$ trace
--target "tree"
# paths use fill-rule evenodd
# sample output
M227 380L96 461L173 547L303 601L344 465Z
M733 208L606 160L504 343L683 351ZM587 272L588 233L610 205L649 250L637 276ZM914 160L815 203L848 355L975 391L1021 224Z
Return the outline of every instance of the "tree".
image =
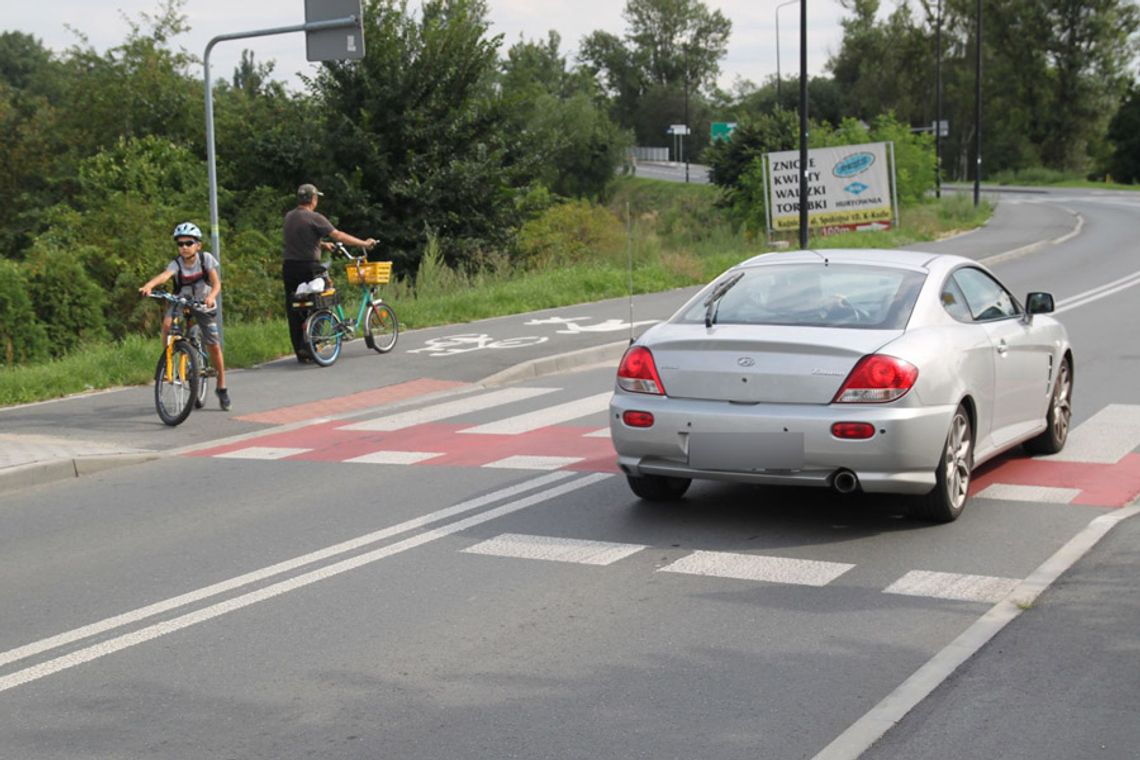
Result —
M731 23L719 10L711 11L699 0L627 0L623 15L629 27L625 42L608 32L596 31L584 38L579 57L615 99L615 115L621 125L636 129L639 143L652 145L664 142L664 123L654 123L650 129L638 115L648 92L657 92L656 102L661 102L661 91L678 92L681 107L668 123L678 123L685 118L685 102L700 98L703 92L715 86L720 61L726 53Z
M426 0L415 19L400 0L369 0L364 9L364 26L369 48L361 62L323 64L311 87L326 118L325 140L333 160L329 171L311 179L332 189L326 207L335 215L341 213L338 226L378 238L383 256L393 258L402 272L415 272L429 231L436 233L448 264L472 263L487 251L505 249L521 219L514 199L528 167L508 161L514 140L505 101L493 88L500 38L487 36L486 5L480 0Z
M1108 165L1108 171L1114 180L1126 183L1134 183L1140 180L1140 88L1133 82L1120 108L1112 119L1108 131L1108 137L1112 145L1112 153Z
M507 103L513 129L519 136L513 159L521 165L530 165L537 180L557 195L573 197L598 197L604 192L631 141L630 136L610 120L593 79L581 70L568 70L566 60L559 51L560 36L552 30L544 43L520 41L511 47L502 65L501 93Z

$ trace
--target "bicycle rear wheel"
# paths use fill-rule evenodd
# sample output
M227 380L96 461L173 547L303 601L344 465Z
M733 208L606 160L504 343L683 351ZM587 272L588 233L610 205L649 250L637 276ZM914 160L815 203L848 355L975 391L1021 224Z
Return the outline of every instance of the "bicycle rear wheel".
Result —
M335 362L341 352L341 334L336 317L328 309L322 309L314 312L308 317L304 325L304 331L305 341L314 360L320 366L329 366Z
M188 341L179 340L171 347L171 359L168 365L166 351L160 355L155 374L155 399L156 411L164 423L170 426L177 426L185 420L193 408L193 403L197 396L199 382L196 352Z
M198 359L198 384L193 406L198 409L204 407L208 394L208 379L210 370L208 353L205 349L200 328L196 325L191 328L190 335L190 341L194 348Z
M365 324L365 339L366 345L379 353L388 353L395 345L398 338L399 327L397 318L394 311L389 305L379 301L374 301L368 306Z

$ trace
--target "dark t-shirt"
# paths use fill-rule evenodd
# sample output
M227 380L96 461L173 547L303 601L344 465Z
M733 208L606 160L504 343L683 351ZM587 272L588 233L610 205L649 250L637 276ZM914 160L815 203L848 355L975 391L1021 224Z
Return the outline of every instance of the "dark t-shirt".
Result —
M319 261L321 257L319 243L322 237L329 235L336 228L322 215L305 207L297 207L285 214L283 231L284 241L283 259L287 261Z

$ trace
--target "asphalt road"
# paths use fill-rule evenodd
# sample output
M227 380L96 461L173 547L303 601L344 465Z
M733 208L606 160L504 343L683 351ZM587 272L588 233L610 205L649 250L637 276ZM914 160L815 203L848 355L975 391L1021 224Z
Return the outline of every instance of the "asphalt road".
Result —
M595 365L629 338L629 302L620 300L403 336L395 354L377 358L356 345L328 371L284 362L233 374L235 412L197 412L176 431L156 425L145 387L0 412L3 430L179 452L157 461L0 493L0 757L25 758L380 758L812 758L849 732L1098 518L1120 512L1101 486L1140 471L1127 453L1118 465L1070 465L1072 487L1097 496L1074 503L977 495L961 520L934 527L904 518L896 500L697 482L683 503L664 507L639 503L614 471L604 427L614 360ZM1134 758L1140 735L1134 696L1137 571L1134 520L1128 521L875 744L866 757ZM1077 350L1075 440L1140 444L1140 390L1135 383L1140 309L1135 308L1136 245L1130 231L1140 209L1131 196L1063 194L1006 196L988 229L936 245L986 258L1016 291L1052 290ZM1060 465L1012 457L979 474L980 485L1046 486ZM686 292L634 299L634 322L666 316ZM533 378L544 355L580 351L562 370ZM915 587L915 574L939 574L958 597ZM863 750L853 738L830 757L858 756Z

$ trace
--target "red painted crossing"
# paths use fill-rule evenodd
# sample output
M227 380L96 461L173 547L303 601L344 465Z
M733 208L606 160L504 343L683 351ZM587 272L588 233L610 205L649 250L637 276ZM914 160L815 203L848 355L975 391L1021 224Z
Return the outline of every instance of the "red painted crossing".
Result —
M340 429L348 423L335 420L192 452L190 456L207 457L230 454L252 447L304 449L280 461L307 461L340 462L380 451L433 452L440 455L418 462L414 466L480 467L514 456L579 458L559 469L596 472L618 472L611 442L607 437L588 437L597 427L552 426L517 435L467 434L457 432L471 425L426 423L395 431L365 431ZM1028 458L1013 452L978 469L970 486L973 494L992 484L1018 485L1078 490L1079 494L1070 503L1115 508L1127 505L1140 494L1140 454L1128 454L1115 464L1081 463Z

